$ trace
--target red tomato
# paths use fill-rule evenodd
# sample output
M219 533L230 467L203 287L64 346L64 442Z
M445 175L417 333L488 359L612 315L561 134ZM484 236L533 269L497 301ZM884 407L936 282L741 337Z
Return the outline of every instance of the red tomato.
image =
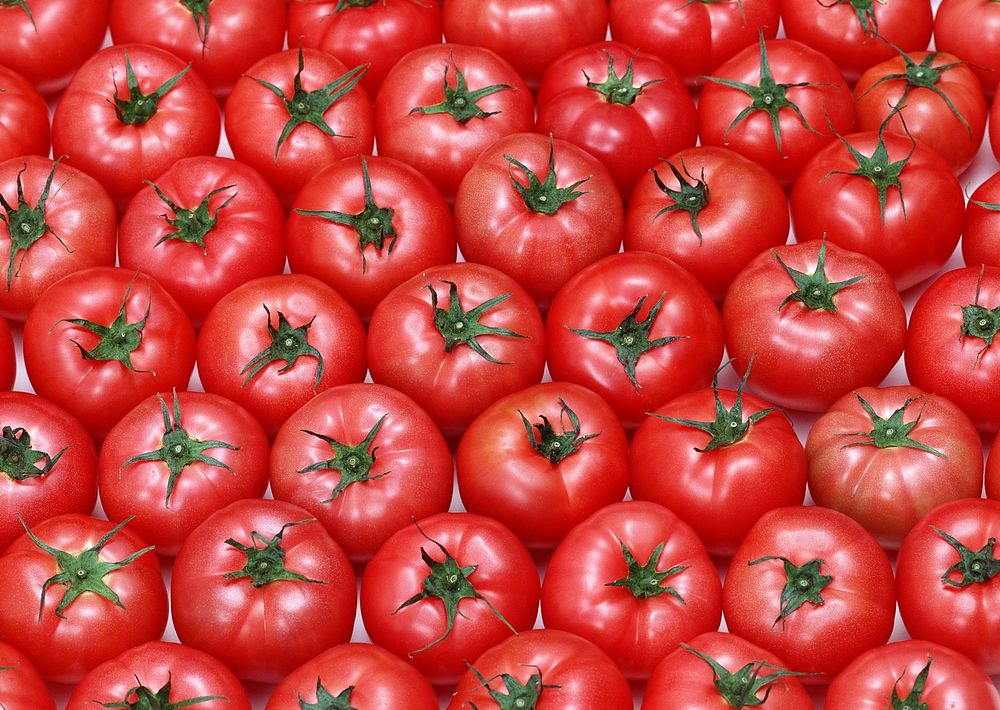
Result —
M485 703L495 703L502 707L530 707L536 710L633 710L632 694L628 684L615 663L594 644L576 635L552 629L532 629L506 639L478 657L462 677L447 708L451 710L490 706Z
M203 156L179 160L153 182L148 182L133 198L123 216L118 241L119 262L122 268L140 270L156 278L180 304L196 327L200 327L212 306L236 287L253 279L283 272L285 258L285 215L276 195L259 173L242 163L225 158Z
M680 76L674 68L654 54L645 53L621 42L598 42L566 53L550 66L543 79L538 95L538 132L551 134L575 144L598 158L609 170L622 195L626 200L639 178L662 157L694 145L697 134L697 110Z
M37 710L55 710L56 706L42 678L26 656L11 645L0 643L0 705L11 710L17 710L21 708Z
M969 266L947 272L936 279L923 293L914 306L911 314L904 361L910 382L921 389L944 396L962 408L981 432L991 434L1000 430L1000 412L996 405L997 384L1000 380L1000 342L995 348L992 341L1000 328L1000 267Z
M905 538L897 558L896 579L900 614L907 631L912 638L940 643L967 656L990 675L1000 674L1000 566L994 550L995 540L1000 533L1000 502L993 500L965 499L940 505L925 516Z
M985 477L985 485L986 497L996 500L1000 500L1000 432L994 439L987 462Z
M938 50L960 55L969 64L981 82L988 96L993 96L1000 78L1000 9L991 0L942 0L937 7L934 28L934 43Z
M151 46L134 44L108 47L94 55L81 67L60 99L53 118L52 135L54 155L68 154L67 162L97 179L113 198L119 211L123 211L128 201L142 186L142 180L156 178L182 157L215 154L220 140L220 118L217 104L204 82L184 62L168 52Z
M216 393L241 405L257 418L269 436L273 436L288 417L319 392L341 384L363 381L366 372L365 330L351 306L331 288L310 276L281 274L253 280L238 287L222 298L209 313L198 339L199 374L206 391Z
M531 133L521 133L502 138L483 152L462 181L454 204L458 244L465 259L497 268L512 277L529 292L541 309L547 309L553 297L567 280L586 266L619 250L623 227L623 211L621 198L608 170L593 156L569 142Z
M651 169L639 180L630 198L626 215L624 245L626 251L649 251L668 257L689 271L705 288L714 301L721 302L735 277L760 251L786 243L789 229L788 206L784 192L773 176L761 166L726 148L703 146L682 150ZM727 3L710 3L705 7L723 6Z
M186 388L195 363L195 334L189 320L174 299L150 276L113 267L96 267L71 273L46 290L30 314L24 328L24 358L26 370L35 391L79 419L94 438L101 441L113 425L138 403L158 392Z
M718 68L708 77L699 101L700 133L702 145L725 146L764 166L773 173L783 187L789 187L811 157L832 139L832 133L847 134L854 126L854 108L849 88L838 68L828 57L800 42L788 39L764 40L762 35L758 45L748 46Z
M0 559L0 640L16 644L47 680L60 683L75 683L96 666L141 643L161 638L169 616L166 589L153 548L121 523L117 525L78 513L55 516L35 526L15 541Z
M989 129L990 144L994 155L1000 162L1000 99L994 99L990 114Z
M17 367L15 347L12 335L7 320L0 315L0 392L12 389L15 383Z
M30 82L13 70L0 65L0 162L10 158L33 154L48 156L50 145L49 114L47 105L42 97Z
M317 277L342 294L366 322L377 304L394 288L423 269L456 261L456 245L452 215L445 201L429 180L412 167L395 159L378 156L361 157L353 156L336 162L316 174L297 195L288 222L288 258L291 271Z
M284 501L240 500L212 514L187 537L176 559L172 572L171 603L173 624L181 643L205 651L224 662L243 680L277 683L294 669L327 648L350 639L354 623L357 591L354 573L347 556L319 524L305 510Z
M967 266L976 266L982 264L1000 268L1000 172L997 172L977 187L971 196L966 207L961 243L963 260Z
M892 570L885 552L860 525L844 514L820 506L778 508L765 514L749 532L732 559L723 591L723 606L728 630L779 655L791 669L808 673L801 681L807 684L827 683L862 652L885 643L892 632L896 597Z
M467 659L475 658L513 633L531 628L536 619L540 585L530 554L509 529L492 519L468 513L440 513L403 528L387 540L366 567L360 591L360 607L366 631L374 643L410 661L431 683L443 685L454 684L465 671Z

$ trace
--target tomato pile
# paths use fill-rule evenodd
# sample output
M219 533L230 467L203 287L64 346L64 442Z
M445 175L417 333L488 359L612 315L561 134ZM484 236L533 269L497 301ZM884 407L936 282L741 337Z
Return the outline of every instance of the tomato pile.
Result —
M848 710L953 707L1000 710L1000 153L1000 4L986 0L740 0L0 0L0 707L321 710L770 708Z

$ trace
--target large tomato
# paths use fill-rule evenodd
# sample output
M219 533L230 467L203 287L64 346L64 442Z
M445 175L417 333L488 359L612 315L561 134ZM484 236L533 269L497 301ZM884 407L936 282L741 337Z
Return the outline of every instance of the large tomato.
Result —
M966 210L961 242L963 260L967 266L977 266L981 264L1000 268L1000 172L997 172L976 188L969 199Z
M10 710L55 710L56 706L42 678L26 656L14 647L5 643L0 643L0 706Z
M934 24L934 40L936 49L959 55L967 61L981 82L988 96L993 96L1000 80L1000 8L989 0L942 0L937 7Z
M5 318L0 315L0 392L12 389L14 385L16 377L17 367L15 346L10 328Z
M36 154L44 156L48 156L50 145L49 114L45 101L30 82L13 70L0 65L0 162L13 157Z

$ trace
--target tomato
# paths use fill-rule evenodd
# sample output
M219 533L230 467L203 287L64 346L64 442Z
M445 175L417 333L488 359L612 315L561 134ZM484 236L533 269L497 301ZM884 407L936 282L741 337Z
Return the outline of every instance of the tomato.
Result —
M196 327L200 327L212 306L236 287L253 279L281 273L285 263L285 215L276 195L259 173L242 163L225 158L203 156L179 160L153 182L149 181L132 199L123 216L119 232L119 261L122 268L140 270L156 278L180 304Z
M317 173L296 197L288 222L288 258L291 271L317 277L342 294L366 322L377 304L394 288L423 269L456 261L456 245L452 215L444 199L430 181L413 168L395 159L378 156L362 157L353 156L336 162Z
M10 158L33 154L48 156L50 144L49 115L47 105L42 97L30 82L13 70L0 65L0 162Z
M537 130L571 142L595 156L608 168L623 197L627 199L635 184L659 158L695 144L697 132L697 112L680 76L674 68L654 54L645 53L620 42L597 42L566 53L549 67L539 88Z
M432 420L410 397L383 385L364 383L339 386L321 393L292 415L279 430L271 455L270 478L273 497L301 506L315 516L354 562L366 562L391 535L414 520L448 510L453 492L453 464L448 445Z
M966 209L961 242L963 260L967 266L976 266L982 264L1000 268L1000 172L996 172L976 188L969 199Z
M24 331L24 362L33 390L79 419L94 438L101 441L113 425L138 403L158 392L186 388L195 363L195 334L189 320L174 299L150 276L111 267L96 267L71 273L47 289L29 315Z
M790 671L774 654L735 635L718 632L709 632L698 636L669 655L655 667L646 689L641 710L701 710L760 705L772 710L813 710L813 703L794 671Z
M680 394L706 386L722 355L722 325L717 309L696 279L666 257L642 252L628 252L607 257L578 273L557 293L547 318L548 366L553 379L583 385L606 399L629 430L638 426L648 413Z
M5 318L0 315L0 392L12 389L15 382L17 368L15 347L10 328Z
M93 510L97 495L97 453L88 433L80 423L65 411L36 395L24 392L1 392L0 397L0 479L4 484L0 490L0 552L24 532L22 520L31 527L57 515L68 513L88 514Z
M991 0L942 0L937 7L934 26L934 42L937 49L961 56L973 70L982 84L988 96L993 96L1000 78L1000 9Z
M1000 342L995 348L992 341L1000 327L1000 267L970 266L946 272L933 281L916 302L911 313L904 362L910 382L921 389L944 396L962 408L981 432L991 434L1000 430L1000 413L996 406L996 384L1000 379Z
M985 477L985 485L986 497L996 500L1000 500L1000 432L994 439L987 462Z
M75 683L96 666L138 644L160 638L167 624L168 612L166 589L153 548L121 523L117 525L78 513L55 516L26 530L0 558L0 640L16 644L49 682Z
M116 250L116 217L114 204L104 188L95 180L84 173L61 162L38 156L25 156L0 163L0 261L0 280L0 316L23 322L46 289L61 278L75 271L96 266L114 266Z
M284 205L289 205L302 187L321 169L344 157L372 153L374 126L369 96L357 84L366 71L366 64L349 69L337 59L325 52L299 47L267 56L251 66L235 84L225 106L225 129L234 157L259 171L276 192Z
M294 669L327 648L350 639L354 623L357 591L354 573L346 554L305 510L280 500L240 500L212 514L188 536L176 558L172 573L171 600L173 624L181 643L207 652L225 663L243 680L277 683Z
M91 57L79 70L57 104L52 126L53 155L68 155L67 163L81 169L99 181L113 198L119 211L123 211L128 201L142 186L142 180L156 178L181 157L215 154L220 138L220 118L217 104L204 82L183 61L166 51L146 45L119 45L106 48Z
M532 629L506 639L484 653L472 662L460 681L448 706L448 710L492 706L485 703L495 703L502 707L530 707L536 710L588 710L595 707L604 710L629 710L633 708L632 693L621 672L610 658L594 644L576 635L552 629Z
M119 0L112 0L110 26L112 41L116 44L148 44L168 51L192 65L193 69L206 83L217 98L224 99L245 70L258 60L282 49L286 17L286 6L281 0Z
M834 679L827 694L824 707L828 710L883 710L888 707L928 708L933 707L980 708L984 710L997 710L1000 706L1000 694L990 677L965 656L939 644L924 641L906 640L873 649L861 655Z
M789 237L788 200L775 178L763 167L725 148L701 146L680 151L651 169L640 179L630 197L626 214L624 245L625 251L649 251L668 257L683 267L697 279L716 302L721 302L733 279L754 257L767 248L784 244ZM711 3L708 7L723 6L727 3Z
M30 708L38 710L55 710L56 706L42 678L26 656L11 645L0 643L0 705L11 710L17 710L21 708Z
M621 198L608 170L596 158L569 142L535 134L522 133L501 138L481 154L460 184L455 204L458 245L465 259L497 268L512 277L529 292L541 309L547 309L556 293L567 280L586 266L619 250L623 227L623 211Z
M990 143L994 155L1000 162L1000 117L1000 100L994 99L990 115Z
M893 629L896 595L892 570L885 552L859 524L840 512L816 506L779 508L764 514L740 545L731 562L723 591L723 608L729 631L779 655L791 669L812 674L801 677L804 684L825 684L864 651L886 643Z
M832 133L847 134L854 126L854 108L849 88L838 68L828 57L800 42L789 39L765 40L762 34L758 45L748 46L718 68L707 78L698 104L701 145L725 146L762 165L772 172L784 188L790 186L809 159L832 139Z
M898 290L904 290L932 276L947 262L959 240L965 204L962 188L945 160L923 143L902 135L886 132L887 124L883 123L879 129L842 136L819 151L807 164L796 180L791 197L791 210L796 240L803 241L822 239L872 258L888 271Z
M280 274L249 281L224 296L210 311L198 338L198 371L206 391L218 394L243 406L260 422L269 436L273 436L288 417L319 392L341 384L363 381L366 371L365 332L360 320L349 304L332 289L316 279L303 275Z
M684 0L611 0L609 8L612 38L653 53L670 63L680 74L689 88L702 83L703 77L757 39L760 33L772 40L777 34L779 19L778 0L743 0L739 3L725 2L688 2Z
M737 372L746 372L751 358L755 357L751 390L777 405L807 411L825 412L838 398L859 387L879 385L900 358L906 338L906 314L888 273L869 257L827 243L814 241L778 247L757 256L733 282L722 308L728 354L733 357Z
M990 675L1000 674L1000 566L994 550L995 539L1000 533L1000 502L994 500L964 499L943 504L933 509L912 529L903 542L897 559L896 578L900 615L911 638L942 644L967 656Z
M466 663L511 635L531 628L537 615L540 583L529 553L509 529L492 519L473 514L447 512L435 515L405 527L388 539L367 565L360 589L360 608L366 631L373 642L401 657L407 658L432 684L447 685L455 683L466 670Z
M75 687L67 705L67 710L92 710L97 702L98 706L113 704L117 707L184 707L194 705L200 710L251 710L250 700L239 681L220 661L201 651L174 643L154 641L128 650L94 669Z
M429 179L449 202L453 201L462 178L482 151L504 135L534 130L534 105L528 86L508 62L486 48L451 43L431 45L411 51L396 63L383 82L375 101L376 136L380 155L396 158L414 167Z

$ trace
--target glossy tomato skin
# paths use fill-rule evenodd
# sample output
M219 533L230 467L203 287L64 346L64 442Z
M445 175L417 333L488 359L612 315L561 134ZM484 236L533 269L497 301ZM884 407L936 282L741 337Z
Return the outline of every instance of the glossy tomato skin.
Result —
M16 72L4 66L0 66L0 139L0 162L15 157L27 155L48 155L50 144L50 134L48 108L43 98L29 81Z
M15 382L17 368L15 347L12 334L6 319L0 316L0 392L12 389Z
M979 185L972 194L966 207L961 243L963 261L968 266L977 266L981 264L1000 268L1000 206L1000 171ZM988 207L976 203L985 203Z
M354 562L367 562L391 535L411 522L448 509L453 492L453 463L448 446L433 420L410 397L383 385L364 383L337 386L318 395L290 417L279 430L271 453L270 480L273 497L299 505L315 516ZM356 447L368 441L356 455L362 461L353 470L333 446L321 437L327 437L346 447Z
M670 258L691 273L704 287L714 301L721 303L729 286L741 270L764 249L786 243L789 229L788 204L783 190L774 177L763 167L726 148L701 146L683 150L663 160L640 179L631 195L626 213L624 247L626 251L648 251ZM657 176L668 190L683 190L681 183L671 172L670 165L675 167L688 185L697 188L701 182L702 191L687 193L706 203L694 214L687 209L672 207L679 203L657 184ZM714 8L717 4L711 3L700 7Z
M155 113L146 120L125 117L133 123L118 117L117 99L128 102L131 92L127 78L126 55L133 68L140 92L151 102L150 96L189 65L166 51L147 45L131 44L111 46L93 55L79 70L59 100L52 123L53 155L66 154L68 164L79 168L99 181L114 200L119 211L123 211L129 200L142 186L143 180L157 177L176 161L185 157L214 154L219 146L221 122L217 103L202 79L190 69L158 100Z
M492 519L469 513L439 513L410 525L391 536L367 565L360 592L360 607L366 630L374 643L409 661L434 685L454 684L466 670L465 660L476 657L517 631L525 631L533 626L537 614L540 585L534 564L527 550L509 529ZM422 559L422 551L438 564L449 560L439 545L445 548L453 561L468 572L466 578L482 598L466 597L459 599L452 629L438 642L448 627L448 616L441 598L432 596L401 606L422 592L431 567ZM507 625L491 610L490 604L506 619Z
M456 261L456 244L453 218L446 202L431 182L415 169L400 161L380 156L367 156L363 167L357 155L338 160L320 171L299 191L288 219L288 257L290 269L296 273L304 273L324 281L347 299L366 323L376 305L394 288L423 269ZM329 220L317 214L302 214L299 210L315 212L336 212L352 216L361 215L367 208L363 169L367 170L371 188L371 201L376 208L391 210L391 234L384 235L381 247L376 243L368 243L356 227Z
M209 653L223 662L242 680L277 683L298 666L329 647L349 640L354 624L356 601L355 575L346 555L308 511L286 502L260 499L237 501L211 515L188 536L176 558L171 583L172 617L180 642ZM283 553L279 558L286 575L260 584L254 568L276 563L271 555L255 560L236 545L262 550L276 538Z
M29 659L15 647L5 643L0 643L0 665L4 670L0 674L0 704L12 710L33 708L39 710L55 710L56 706L42 678L32 665Z
M549 139L536 133L520 133L502 138L484 151L463 179L456 197L455 210L458 244L465 259L497 268L512 277L529 292L541 309L547 309L552 299L566 281L586 266L617 251L620 247L624 220L621 198L609 172L599 160L567 141ZM548 179L550 151L555 164L555 186L564 189L579 182L576 192L584 193L560 206L554 214L548 213L548 204L560 197L556 194L539 194L547 199L536 211L515 186L530 190L530 179L524 170L506 158L517 160L542 182Z
M886 643L893 629L896 595L892 570L885 552L859 524L837 511L815 506L774 509L763 516L748 534L733 556L723 591L723 608L729 631L779 655L790 669L814 674L801 678L804 684L825 684L864 651ZM794 566L807 568L818 559L818 575L833 577L827 585L815 584L823 604L807 601L788 613L782 595L791 578L801 579L802 572L788 574L781 559L761 559L773 556L786 558Z
M514 695L505 691L506 677L501 678L501 674L509 675L521 685L529 685L533 677L539 680L540 692L533 707L537 710L585 710L598 707L608 710L632 710L632 693L622 673L610 658L594 644L576 635L553 629L532 629L506 639L478 657L461 678L447 710L476 707L488 707L487 703L495 702L490 693L500 691L501 695ZM473 672L473 667L481 677L490 681L487 689Z
M987 461L985 477L985 487L986 497L995 500L1000 500L1000 433L995 437L990 450L990 455Z
M150 549L123 567L112 570L103 577L104 583L120 601L121 606L95 592L85 590L56 615L68 586L53 583L45 592L44 605L39 607L45 581L62 572L54 556L39 547L25 534L13 542L0 560L0 572L5 580L0 598L0 640L15 644L31 661L46 680L61 683L75 683L96 666L139 644L161 638L166 626L168 614L167 592L156 556ZM116 526L112 523L80 514L66 514L51 518L30 528L33 534L52 548L76 555L94 546ZM100 551L100 561L121 562L147 548L146 543L126 526L111 537Z
M643 252L628 252L607 257L578 273L557 294L547 317L548 366L553 380L574 382L593 390L610 404L628 430L637 427L649 412L681 394L708 385L722 354L722 326L718 311L701 285L681 267L665 257ZM571 329L613 333L641 301L639 312L632 320L646 321L653 315L647 336L650 343L669 336L681 338L648 350L640 355L635 366L635 384L617 357L615 346L603 340L574 333ZM655 305L662 297L661 308L654 314Z
M934 45L941 51L957 54L968 62L979 79L988 97L994 96L1000 75L1000 9L988 0L942 0L937 8L934 25Z
M143 274L112 267L96 267L71 273L47 289L30 314L24 328L24 358L27 374L36 392L67 411L83 423L94 438L100 441L117 421L141 401L157 392L186 389L194 366L195 334L190 322L176 301L152 278ZM139 344L122 359L87 359L81 349L93 354L110 347L94 330L120 323L119 314L123 305L126 337ZM87 327L66 319L83 319L96 325Z

